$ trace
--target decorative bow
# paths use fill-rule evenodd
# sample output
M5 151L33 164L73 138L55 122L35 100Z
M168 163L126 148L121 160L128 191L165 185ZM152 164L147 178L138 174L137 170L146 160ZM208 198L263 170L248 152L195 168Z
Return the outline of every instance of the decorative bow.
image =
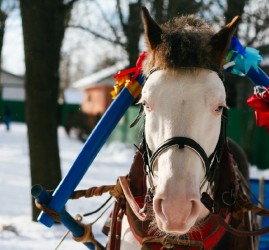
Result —
M142 70L142 65L144 60L145 60L147 54L145 51L141 53L136 63L136 66L132 68L126 69L119 72L115 75L113 77L116 81L115 85L114 86L114 90L112 91L111 92L112 99L115 99L122 89L124 87L127 85L132 85L138 79L141 74Z
M243 76L247 75L251 67L252 67L256 70L255 71L259 73L259 65L262 60L263 60L261 56L260 54L259 56L259 51L253 48L247 47L244 49L237 37L233 36L229 50L229 52L227 58L227 64L224 65L225 69L230 72L238 75Z
M266 129L269 134L269 88L266 88L262 86L255 86L254 89L254 93L247 101L248 105L253 108L254 108L255 112L257 126L265 126Z

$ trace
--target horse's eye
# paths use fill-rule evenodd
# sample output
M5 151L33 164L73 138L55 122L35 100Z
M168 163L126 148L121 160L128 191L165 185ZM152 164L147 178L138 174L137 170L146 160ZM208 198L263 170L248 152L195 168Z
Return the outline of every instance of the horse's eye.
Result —
M144 108L147 104L146 101L143 100L141 103L143 107L144 105Z
M146 110L151 111L151 108L146 101L143 100L141 103L142 105Z
M217 112L221 113L223 111L224 107L225 106L219 106L214 110Z

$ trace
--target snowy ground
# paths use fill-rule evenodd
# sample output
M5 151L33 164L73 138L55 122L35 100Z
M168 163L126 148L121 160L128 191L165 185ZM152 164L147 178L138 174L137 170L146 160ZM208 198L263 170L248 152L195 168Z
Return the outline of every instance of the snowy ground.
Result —
M26 125L13 122L10 132L6 132L3 124L0 124L0 203L0 249L3 250L54 250L66 230L62 225L55 225L50 229L37 222L31 222L31 212L30 177ZM132 146L112 143L105 146L101 151L88 171L78 188L83 189L96 185L111 184L115 184L116 178L127 173L133 158L134 150ZM63 176L67 172L83 146L83 144L74 138L67 137L63 129L59 127L59 142ZM93 210L109 197L107 196L99 198L85 199L74 201L69 201L67 205L68 212L75 216L78 213L83 214ZM75 242L69 235L58 249L71 250L87 249L83 244ZM97 238L101 241L106 242L105 236L101 233L101 229L107 216L105 216L93 226ZM84 218L87 223L94 221L97 215Z
M0 203L0 250L54 250L66 230L62 225L55 225L49 229L39 223L31 221L30 177L26 128L25 124L13 123L10 132L6 132L4 126L0 123ZM86 188L97 185L110 184L114 184L118 176L123 175L127 173L133 158L134 150L132 146L120 144L112 143L105 146L101 151L83 179L78 188ZM59 136L60 152L63 176L67 172L80 151L83 145L74 138L67 137L63 129L59 127ZM108 196L100 198L84 199L77 201L70 201L67 205L67 209L72 215L81 214L91 211L98 207ZM58 249L67 250L82 250L87 248L80 243L75 242L69 235ZM101 229L107 216L105 216L93 226L96 236L100 241L105 242L106 240L105 236L101 233ZM269 171L261 172L254 168L251 168L251 176L258 179L260 175L266 176L269 180ZM85 222L92 222L97 216L85 217Z

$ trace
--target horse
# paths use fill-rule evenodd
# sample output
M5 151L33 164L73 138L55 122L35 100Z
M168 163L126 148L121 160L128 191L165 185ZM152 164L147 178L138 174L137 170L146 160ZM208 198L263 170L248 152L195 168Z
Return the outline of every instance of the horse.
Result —
M213 31L212 27L205 21L192 15L177 17L160 26L152 17L144 6L141 11L144 25L146 43L148 48L146 60L143 65L143 72L145 81L140 100L141 110L138 118L144 116L144 129L142 142L139 147L129 174L119 179L125 198L117 200L112 217L112 226L107 249L133 249L255 249L255 240L247 234L240 237L227 232L228 224L234 228L249 231L255 227L251 216L243 210L241 204L248 195L248 163L245 155L238 145L226 137L225 128L227 116L226 92L223 77L223 67L232 37L236 31L240 18L237 16L217 33Z

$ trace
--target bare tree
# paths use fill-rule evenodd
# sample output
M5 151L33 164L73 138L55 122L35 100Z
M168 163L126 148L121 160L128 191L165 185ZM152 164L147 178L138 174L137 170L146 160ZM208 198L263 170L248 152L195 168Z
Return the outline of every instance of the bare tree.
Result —
M110 44L122 47L126 52L129 59L129 63L132 67L136 63L137 57L139 53L139 42L142 31L142 25L140 15L141 4L141 0L134 1L128 4L128 15L123 11L122 4L122 0L115 0L115 4L114 13L116 17L117 21L113 21L104 10L97 0L95 0L90 2L96 11L99 11L100 16L100 20L106 27L106 32L99 29L99 27L92 25L90 21L85 25L82 25L76 21L71 22L68 28L73 28L80 29L91 34L95 37L101 39L110 43Z
M141 35L143 31L140 15L141 5L147 3L151 8L153 13L158 21L162 22L173 16L197 12L202 4L194 0L168 0L170 1L158 0L145 1L139 0L129 2L126 9L126 1L120 0L114 0L115 8L114 10L115 18L112 19L108 17L108 13L104 9L99 3L98 0L93 0L89 3L92 4L92 9L99 12L101 18L97 28L97 26L92 25L90 21L86 22L86 25L73 21L69 26L69 27L83 30L98 38L106 41L113 45L121 46L128 56L130 66L133 66L136 62L139 52L139 43ZM106 24L106 33L102 28L100 31L99 26L101 22Z
M65 1L61 0L48 1L40 0L20 0L20 7L21 11L25 54L26 76L25 80L26 96L26 118L28 130L28 136L30 153L31 179L32 184L40 184L49 189L53 189L57 186L61 179L60 161L59 156L57 133L59 113L58 106L59 82L59 72L60 52L66 26L70 18L70 14L72 7L76 0ZM33 220L35 221L39 212L33 204L32 209Z

